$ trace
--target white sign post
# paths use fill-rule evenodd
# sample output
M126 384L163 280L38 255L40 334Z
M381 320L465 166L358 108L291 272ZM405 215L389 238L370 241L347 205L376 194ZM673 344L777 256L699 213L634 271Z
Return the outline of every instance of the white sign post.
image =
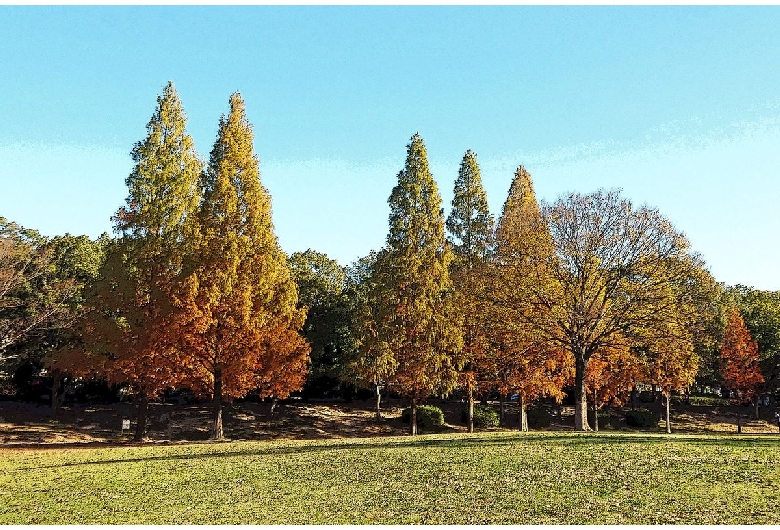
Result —
M130 429L130 420L128 419L122 419L122 434L124 434L124 431L127 430L129 431Z

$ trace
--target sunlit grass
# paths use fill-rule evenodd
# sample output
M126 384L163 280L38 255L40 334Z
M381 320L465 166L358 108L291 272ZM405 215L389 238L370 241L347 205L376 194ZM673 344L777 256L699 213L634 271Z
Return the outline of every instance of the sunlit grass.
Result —
M95 523L108 524L149 524L414 523L445 524L491 523L495 524L658 523L700 524L780 523L780 436L709 436L498 432L487 434L336 440L256 442L64 450L0 450L0 523L29 524Z

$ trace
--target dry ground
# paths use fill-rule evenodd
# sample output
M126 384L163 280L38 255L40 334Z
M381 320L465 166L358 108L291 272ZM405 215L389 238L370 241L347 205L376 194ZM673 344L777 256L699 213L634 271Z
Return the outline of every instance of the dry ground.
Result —
M320 439L404 435L409 427L400 421L401 410L405 405L401 400L387 400L383 406L383 422L375 422L372 401L355 401L351 403L307 403L292 401L278 405L272 416L269 403L236 403L225 406L224 421L225 437L232 440L299 439ZM104 405L71 405L61 408L55 420L48 407L0 400L0 447L37 447L44 445L55 447L131 443L131 432L121 431L122 419L131 419L134 429L134 410L131 404L123 403ZM150 405L150 410L146 441L152 443L171 443L208 440L211 412L206 404L184 405L155 403ZM724 434L737 432L737 409L732 407L697 407L681 405L672 410L672 430L677 433ZM444 409L446 426L439 432L466 432L459 418L465 404L458 402L433 400L429 403ZM553 419L547 430L573 430L573 407L552 407ZM747 434L778 434L778 428L772 421L743 419L743 432ZM610 420L600 419L602 430L631 430L623 421L625 410L612 410ZM508 405L505 420L501 428L489 430L517 429L516 407ZM774 418L774 409L761 409L765 418ZM647 430L657 432L666 430L662 420L656 428Z

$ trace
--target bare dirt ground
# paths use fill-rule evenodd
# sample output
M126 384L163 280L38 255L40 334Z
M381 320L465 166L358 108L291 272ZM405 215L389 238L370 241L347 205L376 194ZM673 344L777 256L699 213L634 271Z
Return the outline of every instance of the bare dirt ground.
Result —
M270 403L236 403L224 406L224 435L229 440L317 439L403 435L409 428L400 418L405 402L390 399L383 402L383 422L375 421L373 401L355 401L351 403L308 403L292 401L279 404L272 415ZM61 408L55 419L47 406L0 400L0 447L56 447L131 444L133 431L122 431L122 419L131 419L131 429L135 429L135 409L128 403L101 405L69 405ZM150 407L145 443L178 443L209 440L210 412L208 404L180 405L154 402ZM681 405L672 411L672 429L677 433L718 434L737 433L737 407L697 407ZM465 404L455 401L432 400L429 404L439 406L445 413L445 427L436 432L466 432L466 426L459 420ZM551 407L552 422L545 430L573 430L573 407ZM778 434L778 426L773 422L742 417L742 432L748 434ZM600 418L601 428L605 431L632 431L624 422L625 408L610 411L610 418ZM502 427L488 430L517 430L517 407L509 403ZM774 418L774 409L762 409L763 418ZM666 428L662 419L657 429L647 429L660 432ZM750 414L743 408L742 414Z

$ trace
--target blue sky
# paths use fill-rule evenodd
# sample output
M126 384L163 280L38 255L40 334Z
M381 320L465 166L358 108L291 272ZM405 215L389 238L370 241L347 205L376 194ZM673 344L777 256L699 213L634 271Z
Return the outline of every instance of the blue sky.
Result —
M553 201L564 192L618 187L635 203L655 206L687 235L718 281L780 290L780 214L780 30L780 7L537 7L515 6L491 7L182 7L0 6L0 215L48 235L67 233L95 236L111 229L110 217L123 203L132 145L143 138L158 95L169 78L175 83L188 117L188 128L203 159L208 156L231 92L241 91L254 129L263 182L272 193L276 230L282 247L289 252L314 248L345 264L383 245L387 230L387 200L405 156L405 145L417 130L425 139L431 167L448 210L461 157L468 148L476 151L492 211L498 216L516 166L523 163L533 176L539 200Z

